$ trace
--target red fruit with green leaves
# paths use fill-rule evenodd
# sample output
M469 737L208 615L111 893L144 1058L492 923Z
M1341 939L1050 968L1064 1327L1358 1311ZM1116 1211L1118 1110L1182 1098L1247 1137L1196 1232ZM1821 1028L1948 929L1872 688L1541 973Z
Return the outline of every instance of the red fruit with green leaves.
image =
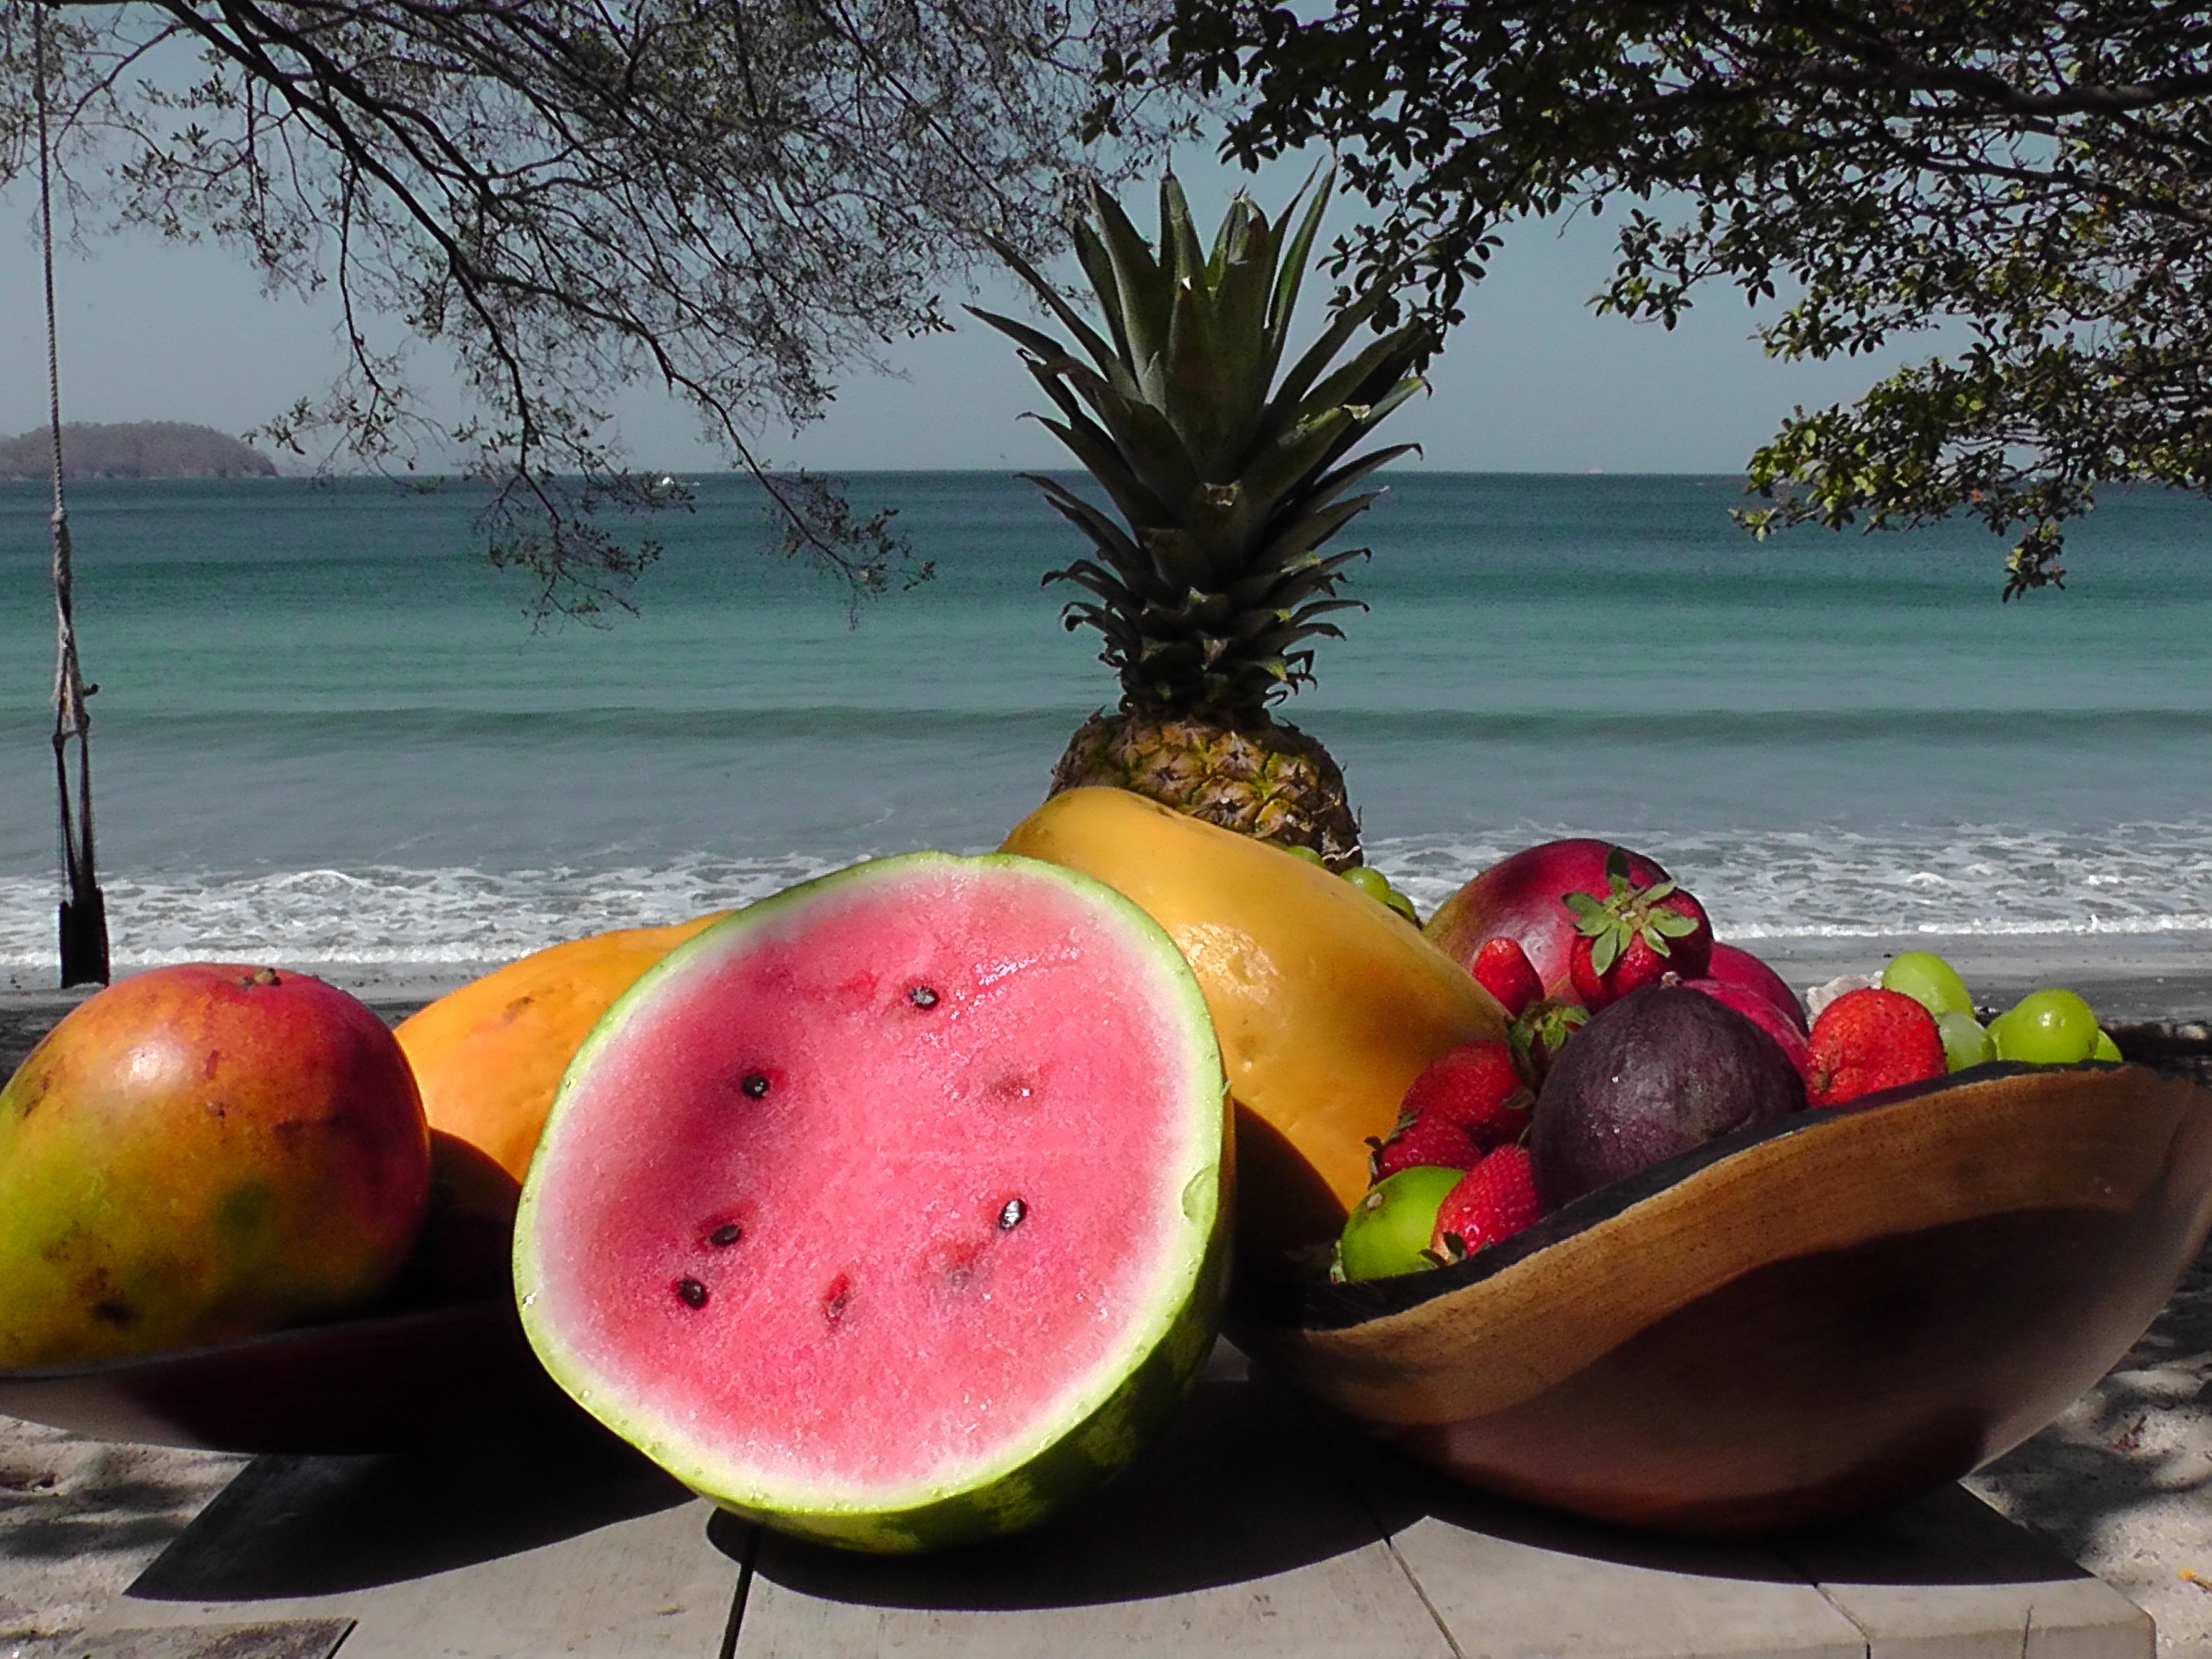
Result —
M1582 1005L1563 998L1547 998L1534 1005L1514 1020L1508 1029L1508 1041L1523 1075L1539 1088L1554 1060L1571 1038L1589 1020L1591 1012Z
M1828 1004L1811 1025L1806 1073L1808 1103L1815 1107L1838 1106L1863 1095L1945 1075L1948 1062L1935 1017L1915 999L1883 988L1863 988L1848 993Z
M1698 902L1670 878L1646 884L1635 878L1627 850L1615 848L1608 854L1603 891L1570 891L1562 901L1575 917L1576 934L1570 945L1570 975L1578 999L1593 1012L1670 972L1687 980L1704 976L1714 943L1710 922Z
M1543 986L1519 940L1502 934L1482 942L1469 968L1474 977L1500 1002L1509 1018L1516 1018L1543 996Z
M1461 1126L1444 1118L1426 1119L1402 1112L1389 1135L1379 1140L1369 1138L1370 1186L1407 1169L1422 1167L1468 1170L1483 1157L1483 1151Z
M1476 876L1435 911L1422 930L1433 944L1470 970L1482 945L1494 937L1510 937L1522 947L1547 994L1559 995L1571 992L1568 955L1576 933L1576 916L1565 904L1565 895L1577 891L1602 892L1607 889L1607 861L1615 849L1611 842L1590 838L1571 838L1541 844L1513 854ZM1626 852L1630 877L1638 885L1649 886L1667 879L1668 872L1652 859Z
M1479 1250L1507 1239L1540 1218L1542 1211L1537 1197L1531 1158L1526 1148L1516 1144L1502 1146L1489 1153L1452 1188L1439 1206L1430 1252L1443 1264L1462 1260Z
M1401 1112L1423 1121L1455 1124L1481 1152L1519 1139L1528 1127L1534 1097L1520 1072L1508 1042L1492 1039L1468 1043L1446 1052L1416 1077L1401 1101Z

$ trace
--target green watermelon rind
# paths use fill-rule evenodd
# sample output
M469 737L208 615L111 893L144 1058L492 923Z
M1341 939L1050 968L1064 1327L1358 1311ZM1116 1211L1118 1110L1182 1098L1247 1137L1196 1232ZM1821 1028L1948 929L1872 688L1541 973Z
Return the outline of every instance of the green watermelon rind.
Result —
M861 863L799 885L742 909L680 945L615 1002L579 1048L559 1087L539 1146L557 1144L568 1102L605 1048L702 962L713 962L743 939L854 884L893 881L929 870L1006 869L1075 894L1122 926L1158 971L1186 1027L1192 1156L1180 1187L1181 1245L1161 1265L1150 1304L1115 1352L1070 1385L1066 1408L960 1483L926 1485L864 1503L762 1480L757 1473L724 1462L646 1402L626 1401L570 1353L535 1305L542 1274L535 1248L541 1161L535 1160L523 1191L514 1235L514 1277L524 1332L548 1374L588 1413L685 1484L726 1509L783 1532L852 1548L893 1553L941 1548L1011 1533L1034 1523L1118 1474L1173 1414L1206 1359L1218 1328L1231 1255L1225 1190L1229 1169L1230 1104L1217 1039L1200 986L1176 945L1150 915L1106 884L1073 870L1014 854L915 853ZM1214 1126L1210 1135L1196 1121L1201 1101Z

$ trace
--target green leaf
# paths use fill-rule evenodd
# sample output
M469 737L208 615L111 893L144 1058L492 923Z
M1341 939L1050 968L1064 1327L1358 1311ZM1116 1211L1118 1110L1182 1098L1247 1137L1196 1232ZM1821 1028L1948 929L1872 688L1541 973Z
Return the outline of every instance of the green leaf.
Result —
M1323 174L1319 165L1285 209L1280 220L1286 224L1297 209L1298 200L1319 177L1319 185L1290 239L1275 276L1267 315L1268 343L1267 370L1271 377L1287 341L1290 323L1326 206L1334 192L1335 176L1333 167Z
M1594 937L1591 952L1591 964L1593 971L1601 976L1607 971L1618 957L1620 947L1616 933L1611 928Z
M1178 286L1187 282L1203 286L1207 263L1200 246L1185 193L1172 170L1163 173L1160 187L1160 262L1170 283Z
M1166 345L1174 284L1171 277L1155 259L1150 247L1113 198L1094 183L1090 192L1103 243L1120 298L1120 316L1130 366L1142 385Z
M1054 287L1006 244L994 238L989 240L1002 259L1035 290L1050 311L1097 361L1102 372L1109 374L1117 359L1114 348L1072 308Z

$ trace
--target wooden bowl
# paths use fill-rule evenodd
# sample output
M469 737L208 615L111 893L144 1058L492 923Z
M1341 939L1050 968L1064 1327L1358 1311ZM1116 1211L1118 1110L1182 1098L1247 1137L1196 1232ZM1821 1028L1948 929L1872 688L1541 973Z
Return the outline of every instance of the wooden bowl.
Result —
M579 1415L543 1373L523 1336L510 1293L285 1331L222 1344L90 1364L0 1369L0 1412L95 1438L235 1452L342 1454L406 1450L471 1442Z
M1868 1513L1964 1474L2039 1430L2116 1362L2156 1316L2212 1226L2212 1091L2130 1065L2057 1068L1994 1066L1729 1137L1577 1200L1515 1238L1453 1267L1402 1278L1292 1291L1241 1286L1232 1318L1240 1345L1410 1453L1482 1488L1613 1522L1695 1536L1748 1536Z

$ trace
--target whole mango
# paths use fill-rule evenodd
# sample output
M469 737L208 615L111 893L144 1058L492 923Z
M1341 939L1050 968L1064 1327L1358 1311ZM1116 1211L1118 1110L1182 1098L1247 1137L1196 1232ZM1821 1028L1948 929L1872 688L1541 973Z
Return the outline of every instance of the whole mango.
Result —
M1333 1243L1368 1185L1368 1139L1389 1134L1407 1088L1437 1055L1471 1041L1504 1036L1504 1010L1468 974L1386 908L1329 872L1247 836L1205 823L1124 790L1079 787L1054 797L1013 829L1003 848L1091 874L1122 892L1164 927L1196 972L1216 1029L1237 1112L1237 1240L1241 1255L1263 1271L1284 1269Z
M477 1146L518 1182L526 1175L559 1082L583 1039L613 1002L647 969L678 945L729 913L718 912L668 926L616 930L554 945L506 965L435 1000L400 1024L395 1033L413 1068L430 1126Z
M424 1213L431 1170L428 1131L404 1056L379 1017L349 995L309 976L247 966L191 964L157 969L118 981L73 1010L27 1057L0 1095L0 1366L81 1362L226 1340L362 1309L384 1293L413 1249Z

